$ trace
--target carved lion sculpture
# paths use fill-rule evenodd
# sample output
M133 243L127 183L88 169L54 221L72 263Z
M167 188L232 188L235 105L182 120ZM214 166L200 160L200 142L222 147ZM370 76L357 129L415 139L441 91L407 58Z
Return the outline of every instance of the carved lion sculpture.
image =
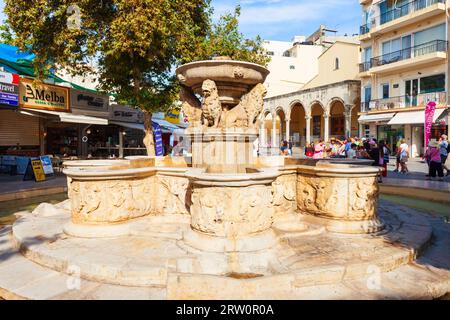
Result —
M241 103L243 103L248 117L248 126L254 128L258 126L256 121L263 110L264 106L264 98L267 93L266 87L262 84L257 84L252 90L241 99Z
M224 126L228 128L239 127L246 127L253 128L257 127L256 121L263 109L264 105L264 98L267 93L266 87L262 84L257 84L252 90L241 98L241 102L237 106L226 113L224 122Z
M204 99L202 108L203 114L203 125L207 127L213 127L217 128L218 127L222 112L222 106L220 101L217 87L214 81L210 80L205 80L202 86L202 90L204 95Z
M183 102L182 107L184 113L187 117L192 127L200 127L202 124L202 114L201 103L199 99L195 95L192 90L183 86L182 85L180 93L180 100Z

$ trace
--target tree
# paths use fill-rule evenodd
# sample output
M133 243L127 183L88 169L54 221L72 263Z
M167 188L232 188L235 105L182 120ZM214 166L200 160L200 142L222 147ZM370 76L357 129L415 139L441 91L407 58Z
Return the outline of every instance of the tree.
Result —
M263 46L263 40L259 35L254 39L247 39L239 30L239 18L241 14L241 7L238 5L235 9L234 13L229 13L222 15L217 23L213 24L208 30L207 35L201 45L201 49L196 59L200 60L205 59L209 59L215 56L227 56L234 60L238 60L251 62L259 64L266 67L270 61L270 57L267 53Z
M236 8L235 13L223 16L217 24L212 24L211 19L212 11L209 0L32 0L6 0L5 12L8 16L14 36L13 43L24 51L30 51L36 55L34 62L37 77L42 78L55 66L63 68L75 75L82 75L94 71L89 66L89 61L95 60L98 67L96 71L100 84L100 89L115 94L119 102L137 107L144 111L146 136L144 140L149 157L155 154L151 117L153 112L166 111L172 107L178 93L178 85L173 74L174 66L195 60L211 58L216 55L227 55L234 59L250 61L265 65L269 61L262 53L261 39L248 40L238 31L240 7Z
M31 51L37 55L34 62L37 76L42 77L54 66L65 68L73 74L81 75L92 71L87 62L91 59L96 59L98 66L98 75L102 89L116 94L118 100L144 110L147 152L151 156L155 154L151 121L152 112L166 110L172 106L177 89L172 70L174 65L180 62L193 60L209 26L211 12L209 0L79 0L75 1L45 0L6 0L5 12L8 16L15 35L14 43L22 50Z
M8 20L4 20L2 25L0 25L0 43L11 45L13 45L14 40L14 37L10 27L9 22Z

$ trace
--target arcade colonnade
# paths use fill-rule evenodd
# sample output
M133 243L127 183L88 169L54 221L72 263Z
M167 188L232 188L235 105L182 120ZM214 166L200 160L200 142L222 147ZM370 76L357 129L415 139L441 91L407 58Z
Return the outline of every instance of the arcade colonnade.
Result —
M278 149L282 141L288 141L298 147L303 147L307 144L322 139L328 142L331 137L342 139L349 136L362 135L362 129L358 123L358 114L360 110L360 82L351 80L283 95L265 99L265 107L260 120L260 148Z

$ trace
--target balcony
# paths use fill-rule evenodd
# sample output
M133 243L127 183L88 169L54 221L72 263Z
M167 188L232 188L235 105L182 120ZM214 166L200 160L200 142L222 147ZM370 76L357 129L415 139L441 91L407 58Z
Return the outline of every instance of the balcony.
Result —
M364 62L359 64L359 72L361 73L368 72L372 66L372 62Z
M443 40L435 40L426 43L383 55L378 57L372 58L369 65L363 66L366 68L370 68L370 72L374 74L381 74L386 72L399 71L406 69L410 69L412 66L419 67L430 64L436 64L446 61L448 48L448 42Z
M366 24L360 27L360 40L366 40L372 36L391 31L397 30L397 29L420 21L426 18L430 18L439 14L445 13L445 0L415 0L396 7L376 17L374 17Z
M415 0L400 6L399 6L380 15L380 26L391 21L398 19L407 15L411 13L420 11L433 5L440 3L445 3L445 0Z
M361 112L370 112L391 111L399 109L412 108L424 108L428 102L433 101L439 106L446 105L447 101L447 92L444 91L440 92L436 92L432 93L420 94L416 96L405 96L393 97L386 99L371 100L370 102L361 102Z
M366 24L362 26L360 26L360 35L364 35L369 33L370 31L370 24Z

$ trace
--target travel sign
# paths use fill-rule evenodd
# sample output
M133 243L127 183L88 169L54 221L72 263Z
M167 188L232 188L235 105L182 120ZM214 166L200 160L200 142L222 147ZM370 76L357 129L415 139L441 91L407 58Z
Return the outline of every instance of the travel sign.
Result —
M19 104L19 75L10 73L0 72L0 105L4 105L17 107Z
M20 99L19 103L21 108L42 109L47 110L69 112L69 89L64 87L56 86L43 83L36 83L32 80L22 78L19 85Z

